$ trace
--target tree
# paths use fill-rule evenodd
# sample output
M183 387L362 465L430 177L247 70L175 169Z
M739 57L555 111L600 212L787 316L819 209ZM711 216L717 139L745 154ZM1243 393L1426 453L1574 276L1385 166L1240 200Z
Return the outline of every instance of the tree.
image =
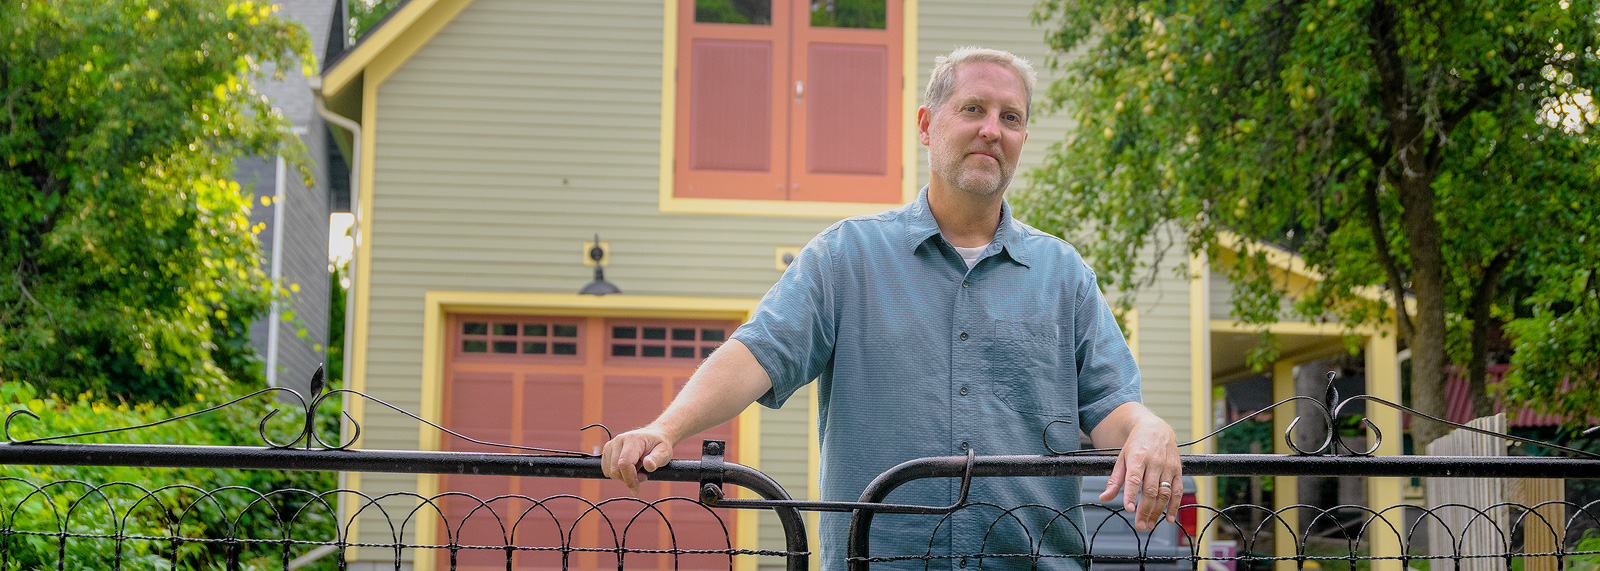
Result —
M350 16L348 29L349 37L349 45L353 45L369 31L386 17L388 13L400 5L405 0L346 0L347 12Z
M251 87L253 78L286 70L311 73L309 38L299 26L274 18L275 5L223 0L131 0L107 4L94 0L62 0L0 4L0 121L0 255L0 381L26 381L46 391L72 395L88 390L138 400L186 401L235 379L260 382L259 366L247 344L247 324L263 313L273 292L259 264L259 248L248 221L249 201L233 180L233 159L246 155L298 154L300 146L284 117Z
M1025 219L1047 230L1090 229L1080 244L1101 270L1105 284L1132 293L1157 273L1159 264L1140 260L1141 250L1217 254L1219 233L1228 232L1292 249L1325 278L1312 291L1290 292L1273 280L1264 252L1243 256L1233 271L1235 316L1248 324L1276 321L1280 301L1289 295L1296 315L1311 320L1336 319L1349 326L1393 318L1413 357L1412 405L1423 413L1445 417L1444 382L1450 363L1470 367L1477 412L1487 413L1493 404L1483 387L1485 351L1491 324L1508 320L1518 358L1510 385L1541 385L1572 375L1594 384L1600 288L1591 269L1600 264L1596 165L1600 156L1588 133L1599 117L1589 91L1600 83L1594 1L1490 0L1485 2L1364 0L1141 2L1130 0L1043 0L1035 12L1064 76L1043 97L1044 110L1064 110L1077 122L1064 142L1052 148L1018 207ZM1443 434L1442 424L1414 422L1414 435L1423 443ZM1560 349L1529 351L1552 338L1538 333L1563 330ZM1356 293L1367 286L1381 286L1384 297L1375 302Z

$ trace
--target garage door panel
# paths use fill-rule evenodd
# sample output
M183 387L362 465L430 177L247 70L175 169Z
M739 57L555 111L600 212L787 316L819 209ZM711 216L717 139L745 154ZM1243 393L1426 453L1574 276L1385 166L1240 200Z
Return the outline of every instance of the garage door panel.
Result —
M522 423L523 445L558 450L581 451L581 428L586 425L583 416L584 379L582 375L572 374L551 374L536 372L523 375L524 386L522 407L524 419Z
M737 324L731 321L470 315L452 317L448 322L452 350L445 355L445 425L477 439L550 449L589 452L604 436L579 429L597 422L618 433L645 425L657 417L704 358L721 345ZM509 493L529 498L495 502L496 512L505 523L515 545L613 548L621 540L631 549L728 549L731 530L697 504L676 500L659 502L668 497L695 498L698 488L694 483L644 482L639 498L602 501L602 514L585 513L604 498L627 498L633 494L619 483L556 478L448 477L441 478L441 489L463 491L485 499ZM559 552L518 551L512 556L514 569L611 568L618 564L613 554L576 553L564 562ZM629 568L727 569L728 556L629 553L623 560ZM499 546L506 540L496 517L468 517L460 543ZM506 569L504 550L460 551L455 565L463 569ZM699 459L702 438L735 441L735 424L726 423L675 447L675 458ZM445 443L446 450L503 451L462 442ZM446 504L454 522L466 517L467 503ZM645 502L658 502L658 513Z
M506 372L462 372L453 373L447 381L451 389L446 396L446 425L456 432L480 441L495 443L513 443L514 402L510 399L514 375ZM504 452L506 449L476 444L444 434L440 442L445 450L467 452Z
M627 430L646 425L660 414L668 397L662 378L658 376L648 376L609 374L603 376L603 400L602 417L613 430Z

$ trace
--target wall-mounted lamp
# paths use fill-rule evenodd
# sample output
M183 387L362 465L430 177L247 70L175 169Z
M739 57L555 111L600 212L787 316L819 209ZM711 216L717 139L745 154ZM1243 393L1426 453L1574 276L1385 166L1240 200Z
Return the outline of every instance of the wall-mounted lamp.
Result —
M579 295L594 295L599 296L622 293L618 287L604 279L603 268L603 260L608 259L606 248L600 241L596 233L594 241L587 250L587 256L594 267L594 279L579 291Z

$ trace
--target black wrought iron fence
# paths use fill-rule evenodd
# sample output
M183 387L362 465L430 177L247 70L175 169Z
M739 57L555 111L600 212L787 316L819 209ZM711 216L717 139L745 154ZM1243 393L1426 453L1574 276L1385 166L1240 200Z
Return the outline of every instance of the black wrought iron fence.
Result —
M1152 532L1134 530L1131 515L1090 498L1057 506L998 506L967 502L965 490L976 480L1028 477L1081 477L1109 474L1115 458L1093 451L1033 456L981 456L926 458L906 462L877 477L857 502L794 501L773 479L749 467L724 461L721 442L707 441L700 460L676 460L651 475L653 480L699 484L699 497L594 499L568 494L540 497L513 494L479 498L467 493L366 495L356 490L259 490L239 486L209 487L205 481L157 485L0 477L0 569L347 569L350 549L377 550L397 570L425 558L440 568L734 569L743 557L801 570L812 565L802 511L850 512L846 565L852 568L978 568L1191 569L1208 571L1345 565L1352 570L1390 561L1413 570L1600 571L1600 539L1583 537L1582 530L1600 528L1600 502L1567 502L1366 506L1185 505L1178 525L1162 523ZM12 438L12 424L32 412L16 411L6 418L0 466L112 466L492 475L537 478L602 479L598 458L578 452L519 447L516 454L349 449L349 442L324 443L311 422L287 444L266 437L267 418L261 419L263 447L72 443L77 434L26 439ZM1600 456L1545 443L1564 457L1374 456L1375 447L1347 447L1332 428L1340 409L1355 400L1399 406L1360 395L1343 401L1295 397L1315 405L1329 430L1319 447L1306 446L1285 435L1294 455L1185 455L1184 472L1194 476L1325 476L1475 478L1600 478ZM743 549L733 541L731 510L770 510L784 529L783 550ZM910 482L932 478L959 479L960 499L949 507L885 504L890 492ZM873 549L874 539L908 530L924 535L928 548L899 553ZM350 533L354 521L383 521L381 540L361 540ZM359 392L331 391L304 405L307 419L331 397ZM888 516L927 519L919 525L873 525ZM730 499L726 486L743 487L762 499ZM1432 550L1422 538L1429 527L1436 536ZM101 435L153 425L96 431ZM933 540L965 534L963 542ZM436 534L419 536L425 521Z

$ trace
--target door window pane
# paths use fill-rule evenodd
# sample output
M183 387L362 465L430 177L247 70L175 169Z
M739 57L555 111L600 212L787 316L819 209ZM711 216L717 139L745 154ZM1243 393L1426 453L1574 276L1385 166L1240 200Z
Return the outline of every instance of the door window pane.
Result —
M714 23L771 25L771 0L695 0L695 23Z
M887 0L812 0L811 26L816 27L827 27L885 29L887 18Z

